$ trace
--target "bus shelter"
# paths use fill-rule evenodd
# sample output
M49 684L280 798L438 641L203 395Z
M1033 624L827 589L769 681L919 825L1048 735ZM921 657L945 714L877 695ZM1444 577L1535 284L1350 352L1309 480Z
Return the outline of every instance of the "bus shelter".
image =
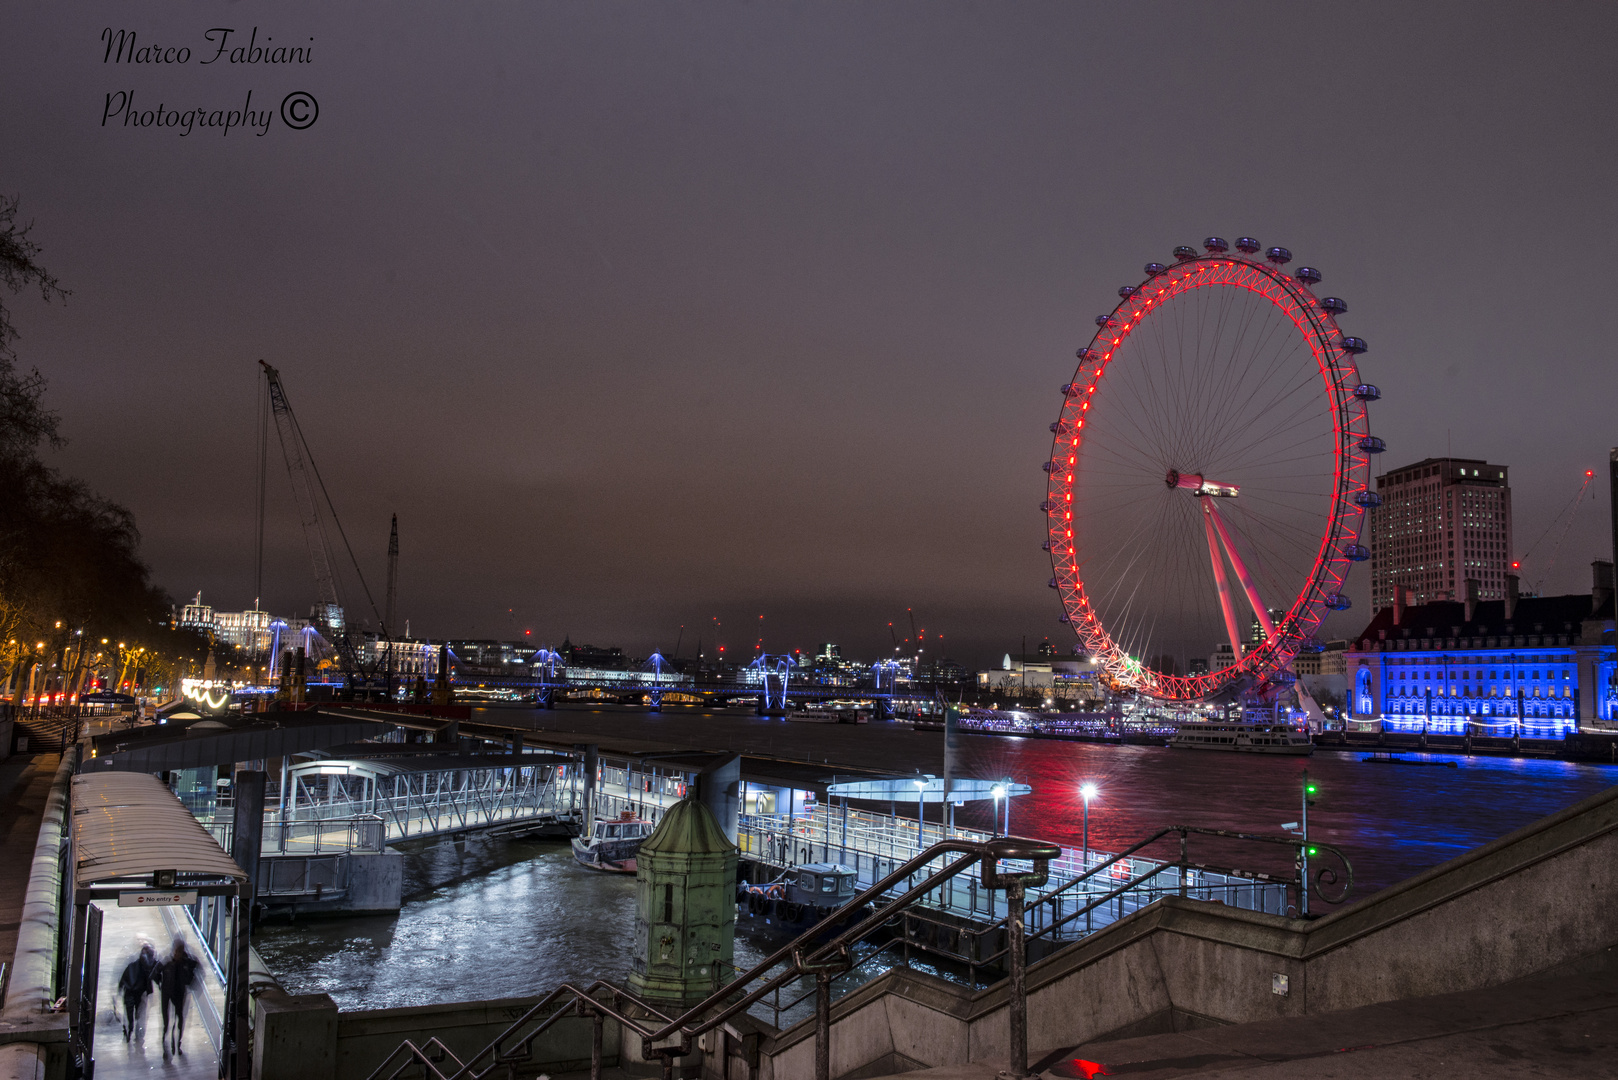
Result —
M251 1073L248 1040L248 938L244 899L247 875L157 777L150 774L105 772L75 776L71 786L72 925L67 967L71 1059L84 1076L93 1071L102 916L98 902L126 908L186 907L204 914L210 930L201 936L222 972L225 988L219 1076L245 1079Z

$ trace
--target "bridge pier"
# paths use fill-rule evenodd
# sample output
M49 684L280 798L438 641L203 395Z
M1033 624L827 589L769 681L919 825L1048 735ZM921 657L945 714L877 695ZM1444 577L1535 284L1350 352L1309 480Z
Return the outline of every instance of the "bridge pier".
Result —
M661 712L662 690L654 687L650 692L649 712Z

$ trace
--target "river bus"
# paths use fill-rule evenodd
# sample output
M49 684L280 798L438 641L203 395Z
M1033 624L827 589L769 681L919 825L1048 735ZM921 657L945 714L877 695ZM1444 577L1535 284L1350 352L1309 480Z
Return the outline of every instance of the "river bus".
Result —
M1183 723L1169 741L1171 747L1190 749L1305 756L1313 754L1314 744L1308 732L1288 725L1245 723L1199 723Z

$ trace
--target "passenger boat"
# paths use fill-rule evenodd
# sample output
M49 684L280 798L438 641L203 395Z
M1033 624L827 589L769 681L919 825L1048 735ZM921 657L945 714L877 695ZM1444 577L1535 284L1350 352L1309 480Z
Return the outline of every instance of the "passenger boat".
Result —
M744 915L763 918L783 926L806 927L818 922L854 897L857 891L856 870L852 867L837 863L806 863L789 869L776 880L766 884L743 883L738 890L738 905Z
M636 818L632 813L626 812L617 820L595 819L589 838L578 836L570 840L577 862L588 868L610 872L633 873L637 870L636 858L641 845L652 833L654 826L652 822Z
M817 723L830 724L834 723L853 724L861 724L869 722L866 714L853 709L845 710L821 708L817 709L809 708L792 710L785 715L784 720L795 722Z
M1169 740L1169 746L1190 749L1307 756L1313 753L1314 745L1308 732L1286 725L1242 723L1199 723L1184 723Z

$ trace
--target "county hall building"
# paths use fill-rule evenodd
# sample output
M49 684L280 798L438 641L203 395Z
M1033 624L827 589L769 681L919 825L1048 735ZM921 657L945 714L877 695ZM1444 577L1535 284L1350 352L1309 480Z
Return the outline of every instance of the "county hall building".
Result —
M1616 686L1613 563L1593 562L1591 592L1549 597L1519 597L1517 577L1505 574L1500 599L1482 599L1483 583L1475 577L1462 579L1467 599L1408 604L1405 584L1393 585L1391 604L1382 608L1343 654L1349 690L1349 719L1357 724L1401 731L1557 738L1579 729L1618 726L1618 690Z

